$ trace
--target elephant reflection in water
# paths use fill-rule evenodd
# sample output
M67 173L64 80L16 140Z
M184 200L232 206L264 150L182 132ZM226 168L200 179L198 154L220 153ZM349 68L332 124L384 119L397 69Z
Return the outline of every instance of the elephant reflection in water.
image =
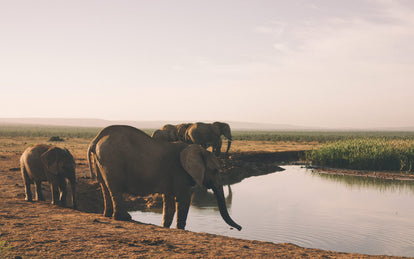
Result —
M215 194L201 188L195 188L193 193L192 196L192 200L191 204L197 207L217 207L217 200ZM225 198L225 201L227 208L230 208L232 203L232 192L231 187L232 186L228 185L228 194Z

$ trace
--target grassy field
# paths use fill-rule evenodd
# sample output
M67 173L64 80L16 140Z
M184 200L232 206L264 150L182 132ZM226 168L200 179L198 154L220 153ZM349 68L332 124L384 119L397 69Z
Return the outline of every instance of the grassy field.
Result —
M77 138L90 139L94 138L97 134L102 128L86 127L75 127L53 126L31 126L21 125L0 125L0 137L45 137L52 138L50 137L71 138ZM144 129L143 131L150 135L152 134L153 130L149 129Z
M233 140L254 141L282 141L305 142L314 142L323 143L341 140L369 138L400 139L414 139L414 132L401 132L367 131L242 131L232 130ZM37 126L15 125L0 125L0 137L49 137L58 136L62 138L79 138L92 139L103 128L77 127L51 126ZM151 135L154 129L143 129L147 134Z
M414 132L346 131L232 131L233 139L231 152L244 152L248 151L259 152L266 152L308 150L308 159L312 164L331 167L366 170L386 170L414 172ZM6 138L19 139L23 142L25 138L37 139L45 141L53 137L58 137L65 141L77 139L75 143L81 143L82 149L86 147L91 139L95 137L101 128L43 126L0 125L0 136L3 148L7 145ZM150 136L154 129L143 129ZM227 148L224 143L222 149Z

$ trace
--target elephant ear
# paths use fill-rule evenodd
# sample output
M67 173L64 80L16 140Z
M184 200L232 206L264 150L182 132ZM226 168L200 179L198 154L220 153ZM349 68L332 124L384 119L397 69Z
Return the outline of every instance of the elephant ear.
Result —
M41 155L41 160L43 164L48 171L49 172L56 175L58 174L58 155L59 151L58 148L55 147L48 149L46 152Z
M203 150L203 154L205 158L207 168L208 168L212 170L218 170L222 168L222 163L210 152L206 150Z
M194 180L200 187L204 187L203 183L206 169L204 160L202 154L203 148L199 145L192 144L185 148L180 154L180 160L182 165L185 170Z
M216 135L220 136L221 134L221 130L220 126L215 124L211 124L211 128L215 135Z

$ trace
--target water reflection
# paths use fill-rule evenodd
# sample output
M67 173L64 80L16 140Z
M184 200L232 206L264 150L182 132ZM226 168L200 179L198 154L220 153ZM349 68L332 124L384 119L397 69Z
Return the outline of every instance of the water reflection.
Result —
M196 187L193 191L191 203L191 206L193 206L199 209L211 209L215 211L219 211L218 205L217 204L217 200L213 192L209 190L203 190L202 188ZM232 205L233 193L230 185L227 185L227 195L226 192L225 188L223 185L223 190L225 194L225 202L228 210L230 210ZM156 207L146 208L145 210L146 212L150 212L158 214L162 214L163 210L162 206L160 207L154 206Z
M339 174L334 174L319 172L313 172L312 170L311 174L324 180L330 181L342 184L351 189L359 189L359 190L367 188L377 190L381 192L391 191L392 192L409 192L414 194L414 181L395 180L371 177L347 175Z
M236 231L229 228L219 215L213 193L200 193L194 196L193 204L190 208L186 229L192 231L216 234L246 239L266 241L277 243L293 243L300 246L345 252L352 252L378 255L385 254L389 255L414 256L414 189L413 182L367 178L355 176L337 175L314 173L298 166L285 166L286 171L246 179L225 189L227 204L231 216L244 227L242 231ZM132 213L134 220L159 225L161 224L162 214L140 211Z

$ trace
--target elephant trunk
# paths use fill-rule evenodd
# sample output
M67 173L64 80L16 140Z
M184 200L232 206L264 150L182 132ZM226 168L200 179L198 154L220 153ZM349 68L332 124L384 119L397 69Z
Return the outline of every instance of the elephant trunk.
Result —
M223 187L214 185L212 188L213 191L216 197L220 213L224 221L229 225L239 230L239 232L242 228L242 227L233 221L228 213L226 205L224 196Z
M226 152L225 156L226 154L226 158L228 156L228 152L231 146L231 141L232 143L231 137L228 141L228 143Z

